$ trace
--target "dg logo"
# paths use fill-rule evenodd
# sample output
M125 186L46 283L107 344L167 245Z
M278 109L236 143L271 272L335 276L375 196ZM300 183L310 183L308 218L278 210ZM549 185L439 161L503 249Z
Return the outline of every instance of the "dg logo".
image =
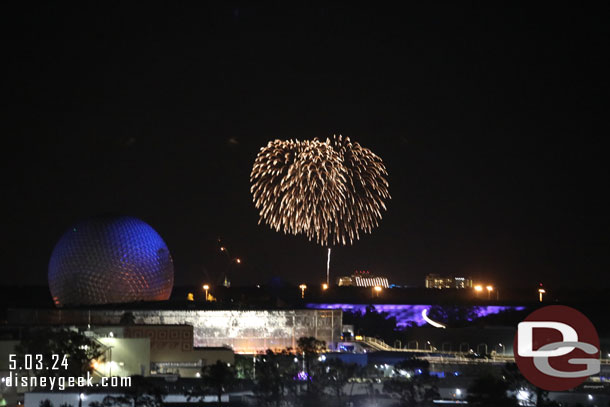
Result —
M600 347L598 334L593 324L585 315L573 308L559 305L554 305L541 308L530 314L523 322L519 323L514 342L515 358L518 367L526 379L539 388L551 391L561 391L571 389L578 386L590 376L600 373Z

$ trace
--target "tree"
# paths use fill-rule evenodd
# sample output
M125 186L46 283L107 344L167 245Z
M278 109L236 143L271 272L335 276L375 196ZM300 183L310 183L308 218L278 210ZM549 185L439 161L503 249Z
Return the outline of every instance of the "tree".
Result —
M227 391L227 389L231 387L235 379L235 373L234 369L224 362L219 360L214 364L210 365L203 368L202 377L205 384L210 388L214 390L214 392L217 396L219 406L222 405L221 397L223 393Z
M16 347L17 358L20 368L24 368L25 355L42 354L43 367L57 366L61 369L37 370L35 375L53 375L57 377L76 377L83 376L94 371L91 362L102 355L104 351L101 344L77 331L63 328L58 329L46 328L30 330ZM67 367L61 366L62 358L67 355ZM60 359L57 359L58 354Z
M298 372L298 363L294 363L294 355L286 354L276 354L269 349L265 355L256 357L256 376L254 392L260 403L272 406L279 406L289 395L296 396L296 383L294 379Z
M52 402L48 399L43 399L45 400L41 400L39 404L39 407L53 407L53 406Z
M125 311L122 315L119 321L120 325L135 325L135 317L133 313L129 311Z
M256 362L256 372L254 392L259 401L266 405L272 405L279 406L284 394L283 385L279 365L276 360L276 356L271 350L267 350L266 355L264 356L257 357Z
M509 397L508 392L510 389L509 382L501 379L493 375L488 374L477 378L475 380L468 389L468 393L467 400L470 406L477 407L487 407L491 406L498 407L513 407L518 405L514 397Z
M390 317L388 313L376 311L375 307L371 305L367 307L365 312L344 312L344 324L352 324L356 333L367 336L378 337L387 343L392 343L401 336L397 330L397 323L395 317Z
M313 337L300 337L297 342L297 352L304 358L305 364L305 372L309 377L311 374L311 369L313 362L318 356L318 354L326 350L326 345L324 341L320 341Z
M124 393L118 396L106 396L101 403L96 402L90 403L90 407L111 407L115 406L136 407L161 407L163 404L163 399L167 393L163 388L155 384L153 380L139 375L131 376L131 386L124 389Z
M233 384L235 380L235 369L226 363L217 359L216 363L202 367L201 385L194 388L186 395L188 400L195 398L203 399L205 395L212 394L217 396L218 406L222 406L222 394L226 392Z
M429 361L414 359L409 359L395 365L394 371L397 375L396 377L385 381L383 386L384 392L392 394L400 400L400 405L405 406L420 406L430 402L435 398L440 396L436 384L436 378L429 374Z
M515 363L506 363L506 364L503 370L503 376L505 377L509 387L509 390L513 391L517 394L523 394L522 397L527 397L527 401L531 403L535 400L536 404L536 407L555 407L559 405L557 402L550 400L548 396L549 392L533 385L523 376Z
M318 373L315 374L315 378L325 390L329 389L336 398L338 406L342 405L342 399L345 394L344 389L350 379L354 377L357 367L355 364L345 364L341 359L331 358L322 363L317 365L317 369Z
M428 314L429 318L442 323L450 327L459 327L468 326L472 320L476 319L479 307L471 306L459 306L437 305L431 307Z
M315 382L313 379L313 370L318 358L318 354L326 350L326 342L317 340L315 337L300 337L297 342L297 353L303 358L304 366L304 371L301 379L305 381L306 387L305 395L300 397L300 401L305 405L317 405L321 392L320 383Z

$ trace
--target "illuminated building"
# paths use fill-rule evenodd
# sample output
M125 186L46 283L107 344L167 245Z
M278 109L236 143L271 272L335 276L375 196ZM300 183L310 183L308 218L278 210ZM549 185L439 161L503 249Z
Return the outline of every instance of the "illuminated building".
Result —
M446 289L451 289L449 288L457 289L472 288L473 282L471 278L465 277L444 277L437 274L427 274L425 281L425 288Z
M386 288L389 288L389 282L386 277L376 276L372 274L367 271L357 271L350 276L345 276L338 278L337 282L339 286L373 287L378 286Z
M314 337L325 342L329 348L334 349L336 342L340 340L342 325L342 310L316 310L312 309L294 310L157 310L77 309L11 309L8 314L9 323L21 323L25 321L32 325L43 324L87 326L85 325L118 325L125 313L131 314L136 325L185 325L192 326L192 346L196 348L205 347L219 347L228 346L236 353L253 353L264 352L268 349L281 350L289 347L296 348L297 340L301 337Z
M57 306L118 303L167 300L171 294L174 276L173 262L166 244L153 228L139 219L120 216L106 216L93 218L75 225L65 232L53 250L48 267L48 276L49 286L53 300Z
M181 377L190 377L195 378L203 366L213 364L219 360L225 363L234 364L234 353L229 347L194 347L193 327L188 325L128 325L126 326L113 326L93 327L91 331L100 343L107 347L112 347L111 353L105 351L104 358L106 362L101 365L99 371L103 374L108 375L108 367L113 360L112 368L114 373L151 375L160 374L175 374ZM146 341L143 346L135 347L130 345L132 341ZM136 363L137 370L126 370L130 363ZM124 372L119 371L122 366Z

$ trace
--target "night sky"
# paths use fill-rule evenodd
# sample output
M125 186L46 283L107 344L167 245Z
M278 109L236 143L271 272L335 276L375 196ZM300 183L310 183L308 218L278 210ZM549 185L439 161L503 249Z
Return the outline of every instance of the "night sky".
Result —
M350 247L335 248L332 263L333 278L360 269L383 275L398 284L422 285L426 273L468 275L505 286L532 286L541 281L548 286L609 286L610 255L608 181L608 10L575 3L502 7L465 3L372 7L303 2L258 6L247 3L200 3L194 7L167 2L162 6L139 2L99 2L94 5L24 4L2 11L3 121L3 232L4 284L46 284L48 259L56 241L72 223L97 214L116 213L142 218L163 236L175 260L176 285L198 284L222 273L227 262L218 250L217 237L244 262L233 275L234 284L265 283L275 275L293 283L323 281L325 274L326 251L303 237L287 236L260 225L249 191L249 173L257 151L271 139L326 137L339 132L381 155L388 169L392 198L380 227Z

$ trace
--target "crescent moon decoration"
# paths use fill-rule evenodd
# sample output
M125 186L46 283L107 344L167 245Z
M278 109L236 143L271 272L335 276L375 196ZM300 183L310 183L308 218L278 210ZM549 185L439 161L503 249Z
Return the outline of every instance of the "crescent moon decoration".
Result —
M259 224L265 223L275 230L294 235L304 234L309 240L324 246L353 244L364 233L370 233L379 223L386 208L385 201L391 198L388 190L387 171L381 158L368 149L346 137L336 135L325 140L273 140L261 149L255 160L250 177L252 195L255 206L259 211Z

